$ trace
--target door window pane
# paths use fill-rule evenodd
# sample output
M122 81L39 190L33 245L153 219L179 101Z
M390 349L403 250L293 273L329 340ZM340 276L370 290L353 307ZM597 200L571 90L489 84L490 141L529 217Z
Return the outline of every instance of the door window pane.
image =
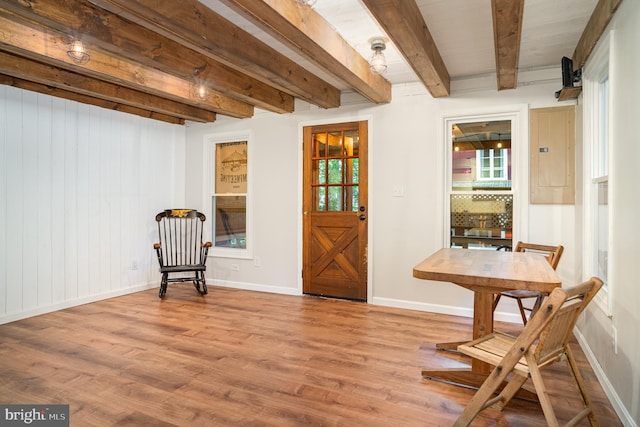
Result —
M329 159L328 162L328 184L340 184L343 182L342 169L342 160L336 159Z
M313 162L313 184L326 184L326 160L317 160Z
M344 145L345 143L346 156L352 156L359 157L359 146L358 131L345 131L345 140Z
M357 186L352 186L348 187L345 187L350 190L351 194L351 209L347 209L353 211L358 211L359 207L359 187Z
M328 148L329 150L328 157L333 158L343 158L343 147L344 149L343 143L342 132L334 132L328 134L329 141Z
M326 200L326 189L325 185L320 187L316 187L313 192L313 205L316 211L327 211Z
M326 157L326 134L318 134L320 135L315 135L316 137L314 140L314 150L315 156L313 157Z
M356 159L349 159L345 162L347 162L347 169L348 173L346 179L346 183L359 184L359 159L355 158Z
M343 209L342 186L329 186L328 189L328 211L342 211Z

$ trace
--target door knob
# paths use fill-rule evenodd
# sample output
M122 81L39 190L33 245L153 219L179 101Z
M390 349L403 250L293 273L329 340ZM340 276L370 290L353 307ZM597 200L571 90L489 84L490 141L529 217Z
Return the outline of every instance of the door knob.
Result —
M366 219L366 215L365 214L361 214L359 217L360 220L363 221Z

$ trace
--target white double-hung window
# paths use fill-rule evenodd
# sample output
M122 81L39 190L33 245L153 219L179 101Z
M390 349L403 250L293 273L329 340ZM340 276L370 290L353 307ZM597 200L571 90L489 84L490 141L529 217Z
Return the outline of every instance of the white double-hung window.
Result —
M208 185L205 185L205 202L210 207L209 212L210 225L213 245L209 253L214 256L245 258L251 258L251 225L250 146L250 135L243 133L230 135L209 135L205 137L205 144L207 177Z
M583 83L584 93L583 97L585 118L584 122L585 146L584 158L585 180L585 246L585 277L596 276L602 279L605 285L595 301L609 316L611 314L610 295L612 288L608 275L609 255L609 234L610 222L608 197L609 181L609 157L610 131L609 127L610 107L610 74L609 70L610 36L607 34L601 38L600 45L586 64L583 75Z

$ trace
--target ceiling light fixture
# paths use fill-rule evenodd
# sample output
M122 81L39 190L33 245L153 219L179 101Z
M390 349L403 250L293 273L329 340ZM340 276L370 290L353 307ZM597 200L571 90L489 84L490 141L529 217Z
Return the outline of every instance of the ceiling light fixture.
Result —
M82 64L86 63L90 60L90 56L87 51L82 41L76 39L71 43L70 48L67 53L72 59L76 64Z
M297 0L299 4L310 6L308 7L313 7L317 0Z
M369 62L371 71L376 74L383 74L387 68L387 64L386 59L382 51L386 49L386 43L387 39L380 37L374 37L369 40L371 48L374 52Z
M194 93L193 92L194 97L202 101L206 100L209 96L210 95L209 91L205 85L204 84L200 84L195 86Z

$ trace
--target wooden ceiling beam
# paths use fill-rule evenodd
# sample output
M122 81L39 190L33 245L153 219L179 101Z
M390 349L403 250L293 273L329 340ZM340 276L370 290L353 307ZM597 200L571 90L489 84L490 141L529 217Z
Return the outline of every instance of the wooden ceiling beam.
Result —
M318 77L284 55L222 17L196 0L184 0L179 2L148 0L89 0L94 4L132 21L242 72L320 107L331 108L340 106L340 93L338 89Z
M153 111L134 107L116 102L72 92L56 87L46 85L2 74L0 74L0 84L11 86L29 91L36 92L85 104L92 105L107 109L136 115L173 124L177 124L184 125L185 121L183 118L160 113Z
M610 21L613 17L622 0L600 0L597 4L581 36L573 54L572 60L574 70L582 68L586 62L595 46L605 30Z
M524 0L491 0L492 9L494 36L497 82L497 90L510 89L516 88L523 17Z
M13 54L0 51L0 73L20 79L29 81L67 92L76 93L84 99L92 97L115 104L127 105L134 108L160 114L179 117L198 122L212 122L216 120L216 113L190 105L177 102L101 80L62 69ZM51 90L45 93L53 95L58 92ZM94 105L99 105L98 103L90 102ZM68 99L72 99L67 96L62 96Z
M293 96L237 71L200 53L181 45L170 39L153 32L94 5L85 0L39 0L30 2L13 2L1 1L2 7L25 18L46 26L71 34L81 35L83 40L147 66L156 68L179 77L201 82L211 89L266 110L278 113L289 113L294 111L294 100Z
M0 27L5 30L0 32L0 47L5 50L62 68L91 76L99 79L126 86L136 90L149 93L176 101L196 106L203 109L238 118L245 118L253 116L253 106L212 91L204 101L194 96L194 83L169 74L134 62L102 50L92 45L87 46L92 58L86 63L78 65L67 55L71 39L65 34L61 34L49 28L43 29L22 21L20 17L13 15L9 18L0 8Z
M402 54L433 97L444 97L450 95L450 76L415 0L362 0L366 6Z
M387 103L391 101L391 84L381 76L371 72L369 62L346 42L338 32L313 9L294 0L223 0L224 3L300 54L318 65L334 76L345 82L363 96L375 103Z

